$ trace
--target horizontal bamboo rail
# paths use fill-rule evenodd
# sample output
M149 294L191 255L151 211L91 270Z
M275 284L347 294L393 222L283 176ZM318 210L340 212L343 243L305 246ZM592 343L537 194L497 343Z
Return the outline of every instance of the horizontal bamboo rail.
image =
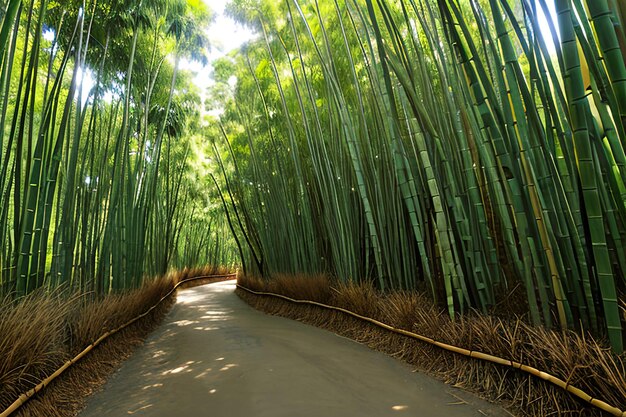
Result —
M266 292L258 292L237 284L237 287L252 294L280 298L298 304L303 304L314 305L326 309L338 311L375 325L397 334L409 337L438 347L445 350L476 359L514 368L551 383L563 389L569 393L598 408L617 417L626 417L626 411L623 411L603 401L593 397L584 391L571 385L567 382L555 376L528 365L484 353L450 345L416 333L394 327L369 317L363 316L346 309L312 301L306 300L297 300L283 295Z
M128 327L149 314L165 300L171 296L180 286L191 281L212 278L221 278L236 277L236 273L231 274L215 275L206 275L186 279L179 282L165 295L156 303L143 313L116 328L105 333L73 358L66 362L52 374L43 380L33 388L25 393L21 394L16 401L11 404L7 409L0 413L0 417L7 417L19 408L37 393L43 389L70 367L76 363L101 343L109 337Z

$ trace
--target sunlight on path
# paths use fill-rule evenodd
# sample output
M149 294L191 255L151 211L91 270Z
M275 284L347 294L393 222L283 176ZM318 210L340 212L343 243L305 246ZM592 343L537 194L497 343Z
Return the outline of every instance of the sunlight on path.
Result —
M505 415L501 409L483 402L468 394L411 370L397 361L354 342L325 331L290 320L265 315L249 307L234 294L234 281L180 291L176 305L163 324L108 382L103 391L93 395L81 417L137 415L146 416L314 416L394 416L399 414L430 416L464 416Z

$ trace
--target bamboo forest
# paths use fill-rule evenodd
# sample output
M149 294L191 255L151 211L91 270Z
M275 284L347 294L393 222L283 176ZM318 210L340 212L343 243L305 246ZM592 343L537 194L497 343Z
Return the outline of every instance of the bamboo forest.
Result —
M500 415L610 415L626 417L626 6L625 0L4 0L0 6L0 416L241 415L273 416Z

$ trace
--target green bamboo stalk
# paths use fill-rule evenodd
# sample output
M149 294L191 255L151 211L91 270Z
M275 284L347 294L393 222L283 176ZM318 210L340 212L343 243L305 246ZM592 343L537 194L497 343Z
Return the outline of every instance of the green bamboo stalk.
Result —
M582 190L586 208L592 247L605 313L607 331L613 348L617 351L623 350L620 318L613 272L608 252L604 230L604 218L598 192L598 181L595 167L597 162L593 156L586 116L590 111L586 99L585 88L583 84L577 47L577 43L572 22L571 2L567 0L557 0L556 4L561 38L561 47L563 52L565 73L565 88L569 103L569 108L572 125L574 131L573 135L574 145L576 149Z

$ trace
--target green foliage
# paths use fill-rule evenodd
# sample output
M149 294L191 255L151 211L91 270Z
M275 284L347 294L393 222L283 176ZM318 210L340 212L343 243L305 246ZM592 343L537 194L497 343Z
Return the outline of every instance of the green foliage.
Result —
M425 289L453 316L470 308L499 312L506 301L515 297L517 310L506 312L526 315L536 324L592 331L607 336L615 349L621 352L625 335L618 307L626 286L626 211L624 142L624 40L620 6L611 1L557 0L558 23L552 22L555 40L543 34L536 17L540 7L548 15L546 2L496 0L464 2L453 0L347 0L270 2L260 1L233 1L230 13L259 32L259 40L248 43L239 56L220 64L217 71L223 83L214 90L226 135L221 141L234 165L223 194L232 201L233 229L249 247L250 259L257 256L265 274L284 272L327 272L342 280L371 280L383 289ZM226 76L231 70L238 81L233 91L225 86Z
M38 288L63 285L100 294L139 286L144 275L162 274L171 266L193 266L184 262L233 262L229 251L218 246L224 241L221 223L214 220L210 234L198 241L202 221L220 211L206 209L207 201L189 203L202 194L190 174L189 155L194 131L200 128L200 98L191 85L191 76L178 68L181 58L205 61L208 45L205 29L212 15L201 0L115 1L34 1L9 3L0 31L0 114L3 128L0 132L0 290L22 296Z

